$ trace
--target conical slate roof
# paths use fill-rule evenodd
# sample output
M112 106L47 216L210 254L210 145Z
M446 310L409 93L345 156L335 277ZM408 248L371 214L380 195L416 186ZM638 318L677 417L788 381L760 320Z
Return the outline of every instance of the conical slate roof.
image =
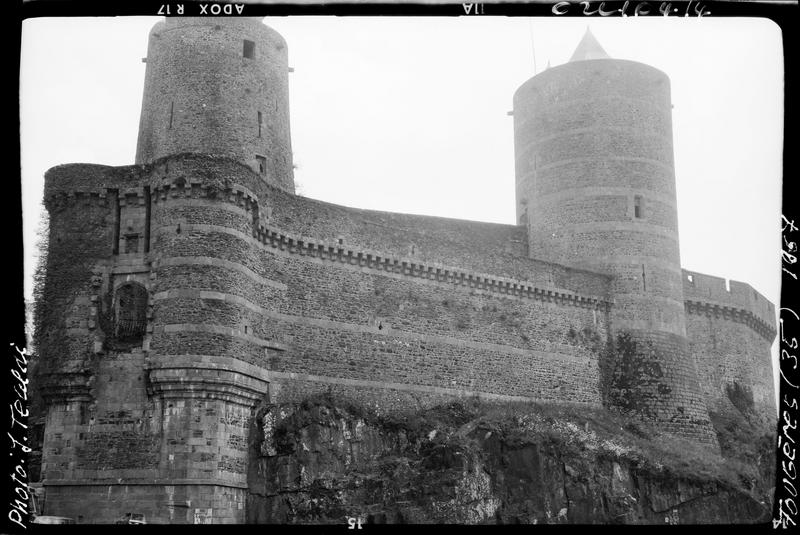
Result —
M570 62L597 59L610 59L610 57L605 51L591 32L588 26L586 32L569 61Z

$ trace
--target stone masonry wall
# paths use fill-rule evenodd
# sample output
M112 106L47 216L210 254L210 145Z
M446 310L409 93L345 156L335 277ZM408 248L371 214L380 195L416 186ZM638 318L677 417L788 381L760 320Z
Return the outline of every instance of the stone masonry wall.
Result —
M52 512L73 518L80 523L95 523L112 524L129 513L143 514L147 522L153 524L240 524L245 522L243 515L246 497L243 489L206 485L190 485L168 482L164 484L138 484L56 485L48 486L46 498L46 514Z
M215 492L244 489L248 412L271 384L274 399L290 399L322 389L340 391L385 410L404 410L467 394L506 399L529 397L599 404L597 352L605 343L608 329L608 276L520 258L524 244L516 227L354 210L291 196L269 186L246 166L221 158L181 155L145 165L116 168L80 164L55 168L48 175L47 196L56 216L56 230L94 237L82 272L85 288L78 314L81 366L64 369L52 358L54 377L65 391L52 398L45 440L45 485L50 491L49 513L78 517L93 509L93 521L112 521L125 512L139 512L156 521L237 521L238 504L231 517L221 516ZM108 349L112 290L130 280L149 290L148 331L141 345L121 352ZM92 229L81 226L84 197L97 206ZM381 251L379 237L394 219L402 225ZM125 252L125 232L139 235L137 246ZM193 503L189 505L160 498L172 492ZM64 372L79 373L68 389ZM120 237L118 256L112 255L115 234ZM327 217L335 234L322 233ZM319 231L324 239L301 237Z
M242 361L268 369L272 380L302 379L327 384L357 384L364 387L456 394L467 392L592 403L598 403L597 352L604 345L608 328L605 306L581 301L591 296L556 299L521 291L522 280L514 288L477 282L477 272L471 286L438 280L423 262L436 257L432 251L425 260L409 254L403 268L391 254L393 242L387 239L389 253L372 251L371 267L356 246L376 237L371 228L359 235L356 224L349 230L346 254L339 243L333 257L321 254L318 243L281 247L272 234L293 231L271 226L273 221L296 222L307 232L308 218L282 216L279 206L287 206L286 213L311 215L321 203L295 198L291 206L274 200L284 194L271 189L269 217L250 199L240 201L234 192L211 198L205 192L201 177L195 172L182 187L154 197L153 238L157 254L154 296L154 329L151 350L158 355L237 355ZM456 231L469 228L468 223L404 216L408 227L416 226L421 250L456 250L468 240ZM565 281L573 291L586 281L586 287L604 295L604 276L551 265L545 273L532 272L532 280ZM509 233L499 225L475 224L478 245L489 231ZM254 239L251 223L263 218L267 223ZM479 258L469 247L460 252L464 258ZM173 176L173 166L160 183L165 185ZM549 286L561 296L568 291ZM378 259L392 261L392 270ZM486 375L487 366L496 371ZM361 256L361 265L352 265Z
M163 159L148 165L116 168L78 164L49 171L45 193L51 213L51 250L55 267L77 250L82 258L66 271L50 270L48 285L71 299L51 301L65 322L56 322L52 340L73 340L66 351L45 339L41 345L50 403L42 467L50 497L47 513L77 517L90 508L108 522L123 512L142 512L159 522L231 522L243 519L247 433L252 407L268 393L272 401L295 401L312 392L332 391L353 397L385 413L432 405L453 397L478 395L488 399L535 399L598 405L601 401L601 355L610 336L615 290L629 287L635 292L638 273L614 279L607 275L525 258L524 236L519 227L357 210L297 197L270 186L246 166L228 159L187 154ZM698 380L684 365L682 337L646 332L639 340L658 349L667 387L652 383L651 408L670 417L669 425L682 434L697 433L695 422L701 418L699 390L673 400L672 386ZM115 352L106 347L108 294L125 281L139 282L149 290L148 329L140 347ZM137 233L150 229L150 249L113 257L114 226L130 222ZM734 283L736 297L763 318L770 305L757 294L750 302ZM709 359L703 373L714 375ZM656 284L649 291L670 293ZM131 503L141 510L121 511ZM731 377L743 376L741 365ZM120 198L119 216L113 209Z

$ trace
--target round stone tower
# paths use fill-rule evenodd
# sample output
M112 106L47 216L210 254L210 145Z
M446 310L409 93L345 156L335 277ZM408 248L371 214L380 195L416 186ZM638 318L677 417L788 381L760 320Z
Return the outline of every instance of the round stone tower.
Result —
M235 159L249 166L271 184L293 193L294 187L288 100L288 56L286 42L277 32L262 24L261 17L221 18L189 18L175 17L157 23L150 31L144 92L136 157L136 163L147 163L171 154L193 152L225 156Z
M672 138L670 83L665 73L639 62L611 59L588 30L569 62L542 72L521 85L514 96L517 219L528 228L530 257L614 274L612 320L615 339L629 342L617 347L606 367L610 401L664 422L669 431L714 443L698 381L695 362L687 348L678 233Z

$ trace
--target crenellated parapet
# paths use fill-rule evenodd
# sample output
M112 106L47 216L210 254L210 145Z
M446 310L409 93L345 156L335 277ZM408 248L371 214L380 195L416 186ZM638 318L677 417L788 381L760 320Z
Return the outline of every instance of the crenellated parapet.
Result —
M109 196L115 194L114 190L96 190L59 191L52 194L45 198L46 206L50 212L57 212L71 207L92 205L100 207L108 207L110 202Z
M152 168L146 177L154 206L162 205L168 211L170 201L212 201L235 206L243 210L252 222L252 238L265 246L292 254L373 270L515 297L578 307L606 309L614 302L607 295L576 292L562 288L554 284L546 284L465 269L439 262L432 262L367 248L343 247L341 243L300 235L271 224L270 208L251 187L259 187L252 179L253 173L248 169L234 167L223 182L219 176L197 171L205 166L206 158L198 155L182 155L176 163L166 157ZM261 188L261 197L268 197L272 188ZM180 228L187 230L198 227L184 224ZM603 279L603 274L592 274ZM211 162L223 159L210 158ZM183 165L179 172L177 165Z
M567 306L602 309L607 310L614 302L605 296L589 295L582 295L559 288L542 286L522 280L512 279L484 273L473 272L439 263L427 263L408 257L400 257L370 250L354 250L338 244L296 235L266 226L260 226L256 238L264 245L292 254L373 270L473 289L525 299L530 299Z
M259 206L258 196L246 187L235 184L227 186L223 189L217 187L198 180L189 179L190 182L173 180L163 181L154 185L153 199L156 204L173 199L196 199L215 200L225 202L241 208L257 219L261 217Z
M138 187L142 185L142 179L148 168L147 166L132 165L126 166L114 166L80 163L58 165L45 172L44 193L45 204L52 198L62 195L66 196L96 193L99 195L110 190L115 190Z
M233 176L248 189L255 192L265 187L256 173L244 164L226 157L187 152L166 156L147 164L120 166L115 166L81 163L63 164L49 169L45 174L44 201L64 197L73 200L102 195L105 191L136 191L145 186L156 188L166 176L170 175L177 186L181 181L194 174L208 187L224 187Z
M775 306L748 284L683 269L682 274L685 305L687 313L710 315L746 325L755 331L771 344L777 333L775 321Z

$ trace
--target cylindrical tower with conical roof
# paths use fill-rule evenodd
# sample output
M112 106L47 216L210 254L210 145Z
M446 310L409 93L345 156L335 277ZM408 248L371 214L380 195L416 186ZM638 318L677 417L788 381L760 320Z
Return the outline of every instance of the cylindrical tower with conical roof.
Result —
M714 443L705 404L699 388L695 363L687 348L678 231L672 139L670 83L665 73L639 62L611 59L588 30L569 62L542 72L524 83L514 95L517 215L519 222L528 226L530 257L615 274L612 324L619 343L607 365L609 401L666 423L665 427L678 434Z
M267 182L290 192L294 192L288 97L288 56L286 43L278 33L263 24L260 17L222 18L187 18L165 18L150 31L144 92L136 157L136 164L148 163L168 155L189 152L226 156L244 163L263 176Z

